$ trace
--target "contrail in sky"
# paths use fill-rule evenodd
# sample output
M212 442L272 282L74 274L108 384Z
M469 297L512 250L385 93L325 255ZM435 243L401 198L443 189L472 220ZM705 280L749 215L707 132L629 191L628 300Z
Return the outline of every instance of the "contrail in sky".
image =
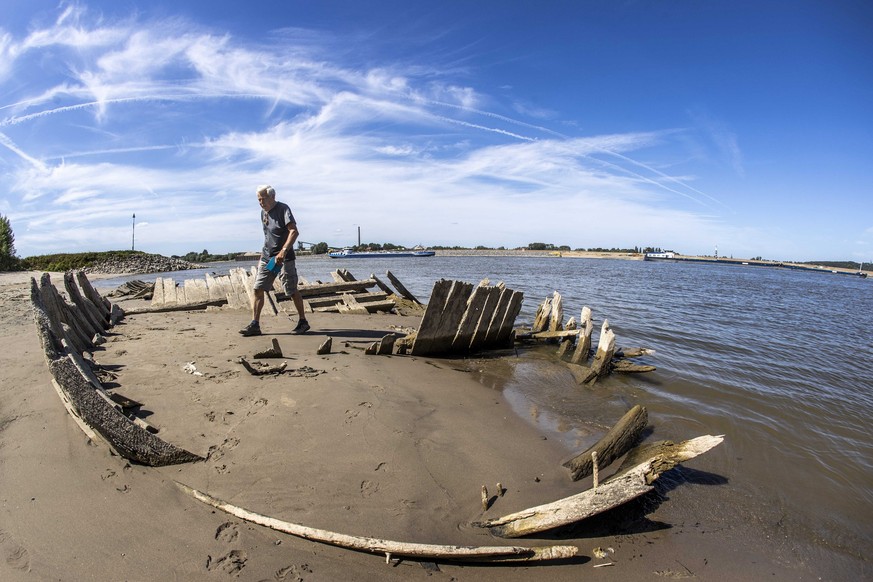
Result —
M15 143L4 134L0 132L0 144L31 164L40 171L47 171L47 166L41 161L32 157L19 148Z

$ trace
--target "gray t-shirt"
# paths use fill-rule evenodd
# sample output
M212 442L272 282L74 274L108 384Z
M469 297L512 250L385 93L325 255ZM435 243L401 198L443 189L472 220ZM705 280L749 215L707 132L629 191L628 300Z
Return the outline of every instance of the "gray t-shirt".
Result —
M288 205L281 202L277 202L269 212L261 211L261 219L263 224L264 236L264 245L262 253L262 257L266 261L278 254L287 239L289 233L288 229L288 225L296 222ZM291 247L286 255L286 260L290 261L295 260L294 250Z

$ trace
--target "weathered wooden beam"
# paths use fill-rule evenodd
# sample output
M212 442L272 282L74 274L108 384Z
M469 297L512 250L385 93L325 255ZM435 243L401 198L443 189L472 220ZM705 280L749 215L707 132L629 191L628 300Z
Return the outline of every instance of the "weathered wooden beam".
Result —
M615 373L645 373L655 371L657 367L650 365L645 365L635 364L624 359L613 359L611 365L611 371Z
M534 322L531 328L532 333L536 333L543 332L547 330L552 308L552 298L547 298L539 305L535 315Z
M513 291L502 318L495 340L493 344L497 347L508 346L512 344L513 340L512 335L515 321L521 309L524 296L522 292L518 291Z
M380 355L389 355L392 353L395 342L398 337L394 334L388 334L382 338L379 342L377 353Z
M421 305L423 304L410 292L406 288L399 280L399 279L392 274L390 271L386 271L386 275L400 295L405 298L412 302Z
M377 285L371 278L367 280L338 283L331 283L313 284L298 287L302 297L307 298L345 292L362 292L371 287Z
M609 326L608 320L604 320L599 338L597 351L592 366L598 378L605 376L610 370L610 366L615 350L615 335Z
M102 314L104 318L108 319L111 311L111 306L108 300L102 297L91 284L83 270L78 270L76 273L76 278L85 298L89 300L98 310Z
M516 335L516 340L520 341L525 340L545 340L574 338L579 334L579 330L563 330L559 331L548 331L534 332L520 333Z
M337 308L340 313L367 314L368 312L367 308L363 305L358 303L351 294L342 294L342 304L337 305Z
M458 326L457 333L452 343L451 350L454 352L464 352L469 350L472 338L484 309L492 296L496 288L488 286L479 285L474 289L472 294L467 302L467 306Z
M497 337L501 327L508 306L511 300L513 291L507 288L501 283L499 283L500 293L485 335L483 340L485 345L489 347L494 347L497 343Z
M88 333L86 324L80 321L78 311L73 311L73 306L69 305L51 282L49 273L43 273L40 280L39 291L42 303L48 311L50 319L55 318L63 330L63 336L57 337L71 337L82 353L93 348L92 337Z
M343 302L343 294L336 294L309 298L307 300L313 308L334 305ZM349 294L359 303L364 303L376 301L383 301L387 299L388 295L381 291L379 292L369 292Z
M317 348L316 353L318 355L323 355L331 353L332 345L332 339L333 338L329 337Z
M205 279L189 279L184 281L185 303L204 303L209 301L209 293L206 281Z
M75 365L61 350L60 342L53 334L35 282L32 280L31 291L34 319L49 369L68 409L75 416L96 433L100 434L119 455L132 461L152 466L159 466L203 459L199 456L159 439L147 431L135 425L109 401L100 396L91 383L84 378Z
M571 480L576 481L591 474L593 470L593 465L591 453L596 451L601 467L607 467L627 452L638 443L648 422L647 410L643 406L635 405L596 443L584 451L564 462L562 466L570 470Z
M563 314L563 306L562 297L558 291L555 291L553 295L551 310L549 317L548 331L558 331L562 330Z
M584 306L581 312L580 319L580 333L577 342L576 348L571 358L571 363L579 365L584 365L587 361L589 356L593 326L591 314L591 310L588 306Z
M447 279L441 279L434 283L428 302L421 319L416 337L411 349L412 355L422 355L432 353L434 343L444 335L452 334L448 341L450 345L458 330L459 313L454 323L443 319L453 319L454 309L447 315L447 308L454 305L462 286L473 288L467 283L461 283ZM468 290L464 300L470 295Z
M723 441L723 436L706 435L676 444L669 441L638 447L628 455L631 462L625 461L618 471L597 487L569 497L490 520L472 524L481 527L488 528L492 534L502 537L514 538L539 533L577 522L621 505L652 490L652 483L659 475L680 463L704 453Z
M83 299L75 282L72 271L68 271L64 273L64 285L68 296L72 302L79 310L82 315L82 319L87 323L89 335L93 336L104 331L105 327L102 321L102 316L94 312L97 310L91 304Z
M499 301L502 290L500 287L489 286L485 288L485 301L483 305L477 322L466 348L463 348L471 351L475 351L479 350L485 346L485 339Z
M270 528L274 530L305 539L354 550L384 555L389 559L393 556L451 560L482 561L506 561L517 560L526 561L564 559L575 556L578 552L577 546L558 546L528 547L508 546L480 547L411 543L349 535L287 522L244 509L177 482L177 486L189 495L206 504L243 520Z
M382 291L388 295L397 295L394 290L391 289L374 274L371 274L370 277L380 289Z

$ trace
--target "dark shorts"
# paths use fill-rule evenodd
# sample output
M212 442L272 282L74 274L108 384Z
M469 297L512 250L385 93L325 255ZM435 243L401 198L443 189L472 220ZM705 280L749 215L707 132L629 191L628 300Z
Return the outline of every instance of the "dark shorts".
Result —
M296 269L296 262L293 260L288 260L283 263L281 271L278 277L286 295L290 296L297 292L298 284L298 277ZM253 288L267 291L273 289L273 285L277 275L266 269L266 263L262 258L259 262L257 274Z

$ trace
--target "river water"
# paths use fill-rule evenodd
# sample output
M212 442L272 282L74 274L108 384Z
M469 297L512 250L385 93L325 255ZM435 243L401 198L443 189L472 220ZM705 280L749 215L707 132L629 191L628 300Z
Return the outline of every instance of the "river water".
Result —
M614 375L592 387L577 387L568 372L541 348L486 363L476 362L483 383L502 391L517 413L566 446L568 454L591 446L633 403L646 405L653 432L649 440L684 439L704 434L725 434L724 444L689 464L698 469L677 474L705 490L682 502L689 521L704 514L727 524L753 524L806 558L833 564L833 572L869 572L873 547L873 437L869 426L873 413L873 281L833 274L725 265L547 257L439 256L413 259L358 259L300 258L297 269L305 279L329 281L332 269L346 268L359 279L391 270L413 294L426 303L435 280L445 278L477 283L485 277L526 294L517 325L531 324L538 304L558 290L563 298L565 319L589 305L598 331L604 318L608 319L620 347L647 347L656 353L635 361L657 366L657 372L639 375ZM97 282L102 291L130 278L155 279L140 275ZM234 263L218 263L205 270L225 273ZM172 274L177 279L198 277L198 270Z

